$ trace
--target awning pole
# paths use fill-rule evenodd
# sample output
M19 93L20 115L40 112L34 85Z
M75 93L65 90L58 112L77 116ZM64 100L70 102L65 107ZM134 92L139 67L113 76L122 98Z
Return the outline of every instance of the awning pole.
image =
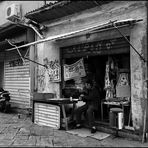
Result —
M113 25L118 31L125 39L130 45L139 56L144 62L147 62L136 49L129 41L121 32L115 24L116 23L112 22Z
M5 39L10 45L15 47L17 50L17 51L23 62L25 65L25 63L24 59L23 59L21 54L19 50L16 45L12 44L8 39Z
M24 57L22 56L17 46L13 44L7 39L6 39L8 43L12 46L16 46L15 47L17 50L24 64L25 64L24 58L25 59L26 59L32 62L44 67L47 68L47 66L39 63L28 58L26 56L29 50L28 49Z
M107 25L111 24L111 22L109 22L101 25L97 25L93 26L83 29L72 32L66 34L66 33L62 35L61 36L57 35L54 37L47 37L47 38L36 41L23 45L19 46L18 49L21 48L31 46L37 44L38 44L49 41L61 39L70 35L77 34L75 33L80 33L86 31L91 31L93 29L98 29ZM9 48L11 49L6 49L6 51L10 51L15 49L17 48ZM115 22L114 20L113 22Z
M37 62L25 57L23 57L23 58L28 60L34 63L44 67L47 68L47 66Z

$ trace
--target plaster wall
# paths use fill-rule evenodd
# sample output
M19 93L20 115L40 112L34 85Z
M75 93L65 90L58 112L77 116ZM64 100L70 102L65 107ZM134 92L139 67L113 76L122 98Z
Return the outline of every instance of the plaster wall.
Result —
M37 70L38 68L37 73L37 91L43 93L52 93L56 94L56 97L60 97L60 91L59 91L60 89L59 82L52 82L50 81L50 77L48 75L48 71L45 67L41 66L38 65ZM38 62L44 65L45 64L45 60L48 60L48 62L58 60L60 63L59 48L58 49L57 44L54 42L45 42L47 43L38 44L37 47L38 51L37 58Z
M143 21L136 24L133 28L127 29L122 29L123 35L130 34L130 41L138 51L140 53L144 56L143 54L146 49L146 43L142 40L145 40L146 36L146 24L147 20L146 15L146 1L114 1L114 2L88 10L82 12L74 14L75 15L65 17L52 22L45 22L44 24L48 26L48 32L45 37L66 33L77 30L86 28L96 24L103 24L108 22L111 20L123 20L132 18L135 19L143 19ZM147 69L142 62L139 56L135 52L131 47L130 58L131 56L131 89L132 93L131 96L133 127L137 130L141 129L143 124L143 101L144 94L142 90L143 88L143 82L146 77L145 72ZM49 42L38 45L38 60L43 63L43 59L48 56L48 58L54 59L55 58L59 59L60 52L59 48L63 46L69 45L76 44L87 41L83 35L82 37L65 40L58 42ZM120 36L116 30L113 34L113 30L112 32L107 31L107 32L95 34L90 37L89 41L92 39L96 40L100 40L106 38L111 38L115 37ZM59 84L51 84L51 88L50 90L49 85L45 87L44 91L49 92L54 88L54 92L55 90L59 93ZM143 42L145 45L143 47ZM39 90L42 91L44 90Z

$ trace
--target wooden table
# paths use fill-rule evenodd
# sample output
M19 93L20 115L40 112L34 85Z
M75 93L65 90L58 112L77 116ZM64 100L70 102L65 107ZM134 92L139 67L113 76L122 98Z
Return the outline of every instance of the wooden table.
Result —
M72 112L71 116L72 120L74 116L74 112L76 105L77 101L79 100L77 99L73 99L72 101L68 98L52 98L48 99L33 99L33 103L32 105L33 109L32 116L32 122L34 122L34 109L35 103L45 103L55 105L61 106L60 107L62 111L64 121L65 125L65 129L68 130L68 122L65 109L65 105L68 104L73 104Z

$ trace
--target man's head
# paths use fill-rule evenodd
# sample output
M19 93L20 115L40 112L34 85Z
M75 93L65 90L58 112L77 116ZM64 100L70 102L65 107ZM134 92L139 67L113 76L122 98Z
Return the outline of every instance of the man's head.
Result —
M85 87L88 89L92 88L93 84L92 81L88 80L85 82Z

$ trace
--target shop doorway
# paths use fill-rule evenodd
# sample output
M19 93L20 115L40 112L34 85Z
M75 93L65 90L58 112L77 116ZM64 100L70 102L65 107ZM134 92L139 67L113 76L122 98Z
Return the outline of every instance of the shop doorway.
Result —
M74 96L72 97L77 98L79 95L79 90L82 86L83 81L85 78L90 79L99 85L101 90L101 95L97 112L95 112L95 117L97 122L98 121L102 123L109 124L109 111L111 107L115 107L113 106L103 105L103 116L104 118L102 120L102 111L101 104L103 100L106 100L105 78L106 74L106 67L107 63L110 63L110 70L111 68L110 75L110 79L113 80L114 86L114 93L112 97L113 98L117 98L116 93L116 88L118 81L120 73L124 73L124 72L128 74L128 79L129 85L130 87L130 54L128 53L122 53L120 54L101 55L91 56L80 57L66 58L64 59L64 63L68 65L72 64L83 58L84 65L86 73L86 76L81 78L72 79L62 82L64 83L62 88L64 96L65 97L69 97ZM124 112L125 112L126 116L125 114L126 125L128 121L129 111L130 113L129 108L126 108Z
M3 87L4 75L4 62L0 62L0 87Z

